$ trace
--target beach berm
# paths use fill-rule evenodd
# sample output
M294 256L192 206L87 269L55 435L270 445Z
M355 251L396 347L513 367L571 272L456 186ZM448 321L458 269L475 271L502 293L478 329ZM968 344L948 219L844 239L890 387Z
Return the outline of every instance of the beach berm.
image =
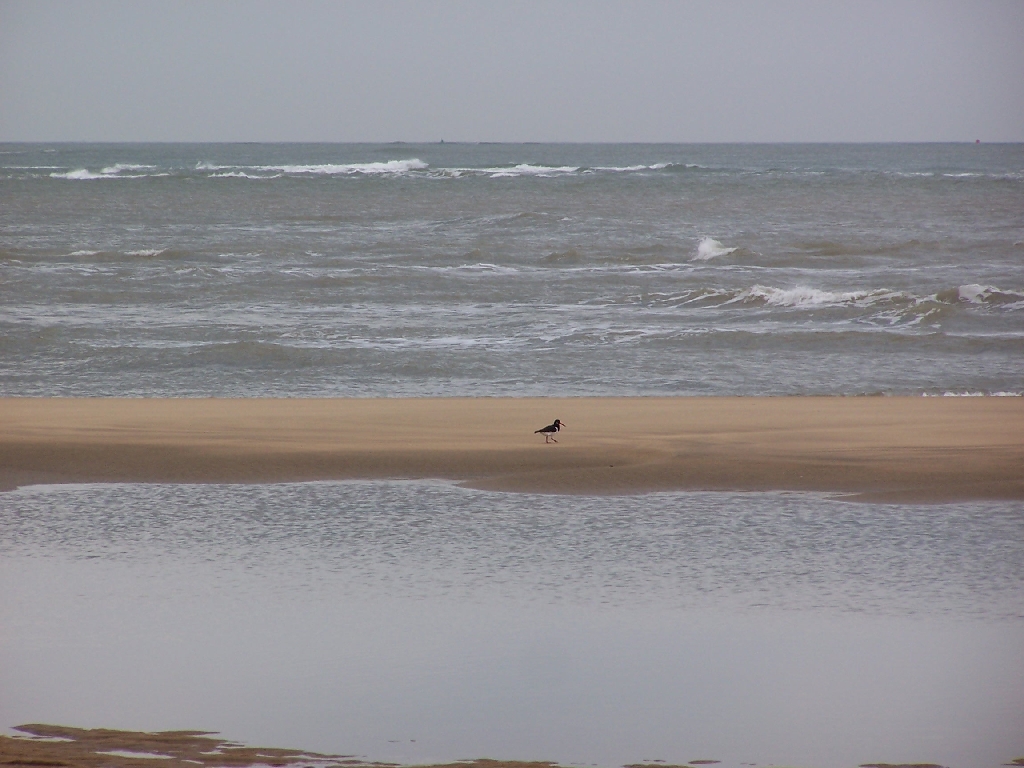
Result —
M574 398L267 399L0 398L0 487L57 482L144 482L247 483L370 478L439 478L491 490L573 494L628 494L670 490L809 491L832 492L872 501L938 501L1024 498L1024 397L668 397ZM533 431L556 416L572 426L559 434L560 443L545 444Z

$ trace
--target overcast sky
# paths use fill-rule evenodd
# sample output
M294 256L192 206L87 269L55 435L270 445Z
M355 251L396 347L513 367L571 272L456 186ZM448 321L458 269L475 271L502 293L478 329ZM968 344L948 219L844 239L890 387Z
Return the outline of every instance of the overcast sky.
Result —
M205 141L969 141L1024 141L1024 1L738 2L497 2L386 2L255 2L0 0L0 140Z

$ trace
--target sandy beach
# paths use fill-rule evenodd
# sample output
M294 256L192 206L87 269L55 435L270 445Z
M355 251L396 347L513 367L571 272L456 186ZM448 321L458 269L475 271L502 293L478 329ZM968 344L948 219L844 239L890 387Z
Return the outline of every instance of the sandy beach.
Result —
M330 399L0 399L0 486L6 489L40 482L269 482L365 478L444 478L487 489L552 493L627 494L666 490L806 490L854 494L861 499L929 501L1024 498L1024 398L800 398ZM532 432L557 418L567 425L553 445Z

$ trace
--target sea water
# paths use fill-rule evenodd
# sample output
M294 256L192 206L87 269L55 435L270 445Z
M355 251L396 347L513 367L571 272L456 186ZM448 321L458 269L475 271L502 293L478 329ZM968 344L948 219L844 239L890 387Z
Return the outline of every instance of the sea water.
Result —
M29 721L136 729L213 728L233 739L410 762L484 756L618 765L647 759L843 767L865 762L937 762L957 768L993 767L1024 752L1024 509L1016 502L921 506L854 504L816 494L658 494L613 498L484 493L439 483L386 482L216 486L98 485L24 488L0 497L0 728ZM1024 148L1020 145L7 145L0 145L0 394L6 396L863 395L1020 395L1024 390Z
M0 393L10 395L246 396L996 394L1024 392L1024 145L257 145L4 145L0 154Z

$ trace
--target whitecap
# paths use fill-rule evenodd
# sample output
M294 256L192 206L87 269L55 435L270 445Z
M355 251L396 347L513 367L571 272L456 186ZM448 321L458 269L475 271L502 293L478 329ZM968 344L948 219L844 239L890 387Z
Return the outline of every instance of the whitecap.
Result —
M737 247L727 247L715 239L705 235L698 244L694 259L702 261L707 261L713 258L727 255L736 251Z
M57 172L51 173L49 177L56 178L61 178L71 180L121 179L130 179L141 178L147 174L133 174L123 175L116 171L111 170L116 166L112 166L104 169L99 173L95 173L85 168L81 168L63 173Z
M610 166L599 166L594 168L595 171L624 173L657 170L662 170L668 167L670 163L658 163L650 165Z
M56 172L49 174L53 178L60 178L72 180L90 180L104 178L104 174L100 174L94 173L85 168L81 168L70 171L64 173Z
M1024 298L1024 293L1008 290L1003 290L990 285L968 284L957 287L957 296L960 301L974 304L997 303L1004 304L1021 302Z
M264 166L253 166L251 170L266 171L276 171L289 174L344 175L399 175L428 168L428 164L416 158L401 160L394 160L383 162L355 163L351 164L284 165Z
M130 256L151 258L160 254L166 249L142 249L140 250L126 251L124 255Z
M542 177L571 174L580 171L579 166L542 166L525 163L509 168L494 168L482 169L482 172L487 173L493 178L501 178L525 176L537 176Z
M962 301L973 303L983 303L986 297L996 290L993 286L983 286L979 284L968 284L959 286L957 290L958 298Z
M249 179L264 180L280 178L283 174L279 173L269 175L249 174L242 171L228 171L223 173L217 173L211 174L210 178L242 178Z
M819 307L858 303L864 303L864 299L870 299L866 304L871 304L878 300L896 297L901 294L886 290L834 292L805 286L798 286L788 289L776 288L757 284L739 294L731 302L761 301L770 306L789 307Z
M121 173L123 171L136 171L149 170L154 168L157 166L125 163L117 163L113 165L106 167L101 170L101 173L105 175L112 175Z

